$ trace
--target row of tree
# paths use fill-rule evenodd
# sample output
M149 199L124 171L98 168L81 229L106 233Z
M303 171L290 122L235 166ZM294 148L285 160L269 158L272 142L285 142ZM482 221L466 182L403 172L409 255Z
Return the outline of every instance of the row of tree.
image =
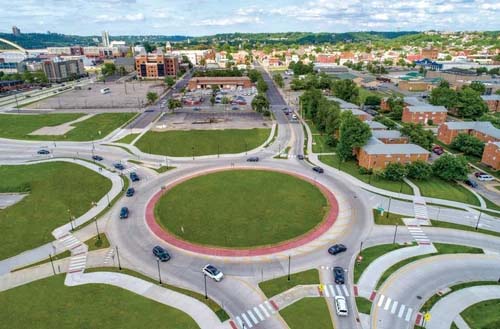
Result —
M451 88L448 82L443 80L440 85L432 90L429 98L429 102L434 105L439 105L444 106L449 110L455 112L461 117L474 118L478 118L489 110L480 96L485 92L485 87L483 83L475 81L468 85L457 91Z
M14 73L10 74L0 71L0 80L4 81L9 80L21 80L25 83L47 83L48 81L47 77L43 71L37 71L33 72L29 71L25 71L22 73Z

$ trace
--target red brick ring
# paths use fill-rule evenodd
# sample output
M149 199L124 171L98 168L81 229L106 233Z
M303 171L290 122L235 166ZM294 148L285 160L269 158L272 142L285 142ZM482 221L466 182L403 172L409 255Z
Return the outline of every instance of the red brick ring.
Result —
M178 248L205 255L234 257L267 255L280 252L294 248L299 247L316 239L329 230L332 226L337 218L339 210L337 199L325 186L307 177L298 174L280 170L261 168L241 168L230 168L218 169L195 174L178 180L154 194L147 204L145 217L147 226L158 238ZM155 205L164 193L179 184L196 177L227 170L267 170L287 174L304 180L317 186L329 202L330 210L321 223L318 224L315 228L304 234L293 239L272 245L245 249L236 249L220 247L215 247L192 243L179 238L167 231L158 224L155 217L154 212Z

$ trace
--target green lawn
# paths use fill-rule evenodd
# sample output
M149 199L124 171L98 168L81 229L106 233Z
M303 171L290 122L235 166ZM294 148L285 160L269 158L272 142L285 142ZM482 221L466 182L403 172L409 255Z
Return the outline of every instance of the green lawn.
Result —
M328 135L313 135L313 142L312 149L314 153L330 153L335 152L335 147L330 146L326 144L327 136Z
M428 197L437 198L455 201L479 206L479 200L469 191L464 187L456 183L445 181L434 177L431 179L423 181L417 180L412 180L420 189L422 195Z
M337 155L324 155L319 157L320 161L330 166L341 170L349 174L366 183L369 183L374 186L383 189L390 191L399 193L402 185L402 193L406 194L413 195L413 192L410 186L403 182L403 185L399 182L390 181L379 177L375 174L371 175L371 180L369 175L361 175L359 172L359 168L360 168L354 160L350 160L345 162L340 162L340 168L339 165L339 160Z
M313 269L305 271L296 273L291 275L289 282L287 276L280 277L270 280L258 283L260 288L268 298L270 298L295 286L300 285L319 284L319 274L317 269Z
M483 198L485 201L487 208L495 210L500 210L500 206L499 206L490 200L484 197ZM500 215L500 214L496 214L495 216L499 217Z
M375 224L380 225L404 225L402 218L406 216L396 214L385 211L382 216L379 211L374 209L373 211L374 219Z
M402 248L412 246L412 245L388 244L381 245L375 246L363 249L361 254L363 258L361 263L357 263L354 267L354 282L357 283L363 272L374 260L389 252Z
M371 311L372 303L371 301L363 297L355 297L357 308L359 313L367 314L369 315Z
M466 246L449 244L434 243L435 248L437 249L437 253L428 254L416 256L403 260L393 265L384 272L377 283L376 288L377 289L395 272L406 265L421 259L429 257L436 255L451 254L461 253L476 254L482 254L483 250L479 248L470 247Z
M303 298L282 310L279 312L288 325L290 329L322 329L333 328L333 326L325 298Z
M233 170L214 173L194 178L174 187L161 198L155 208L155 214L158 222L172 233L181 238L192 242L214 246L223 246L239 248L268 245L292 239L313 229L322 221L329 207L326 199L316 186L289 175L275 172L255 170Z
M63 328L67 329L98 328L113 328L120 329L151 328L190 329L199 328L192 318L183 312L148 299L128 291L112 286L100 284L89 284L73 287L64 286L65 275L58 275L21 286L0 293L0 317L2 321L0 327L5 328L33 328L42 329Z
M471 328L476 329L496 329L500 328L500 299L494 299L481 302L473 305L464 310L461 315L466 322Z
M40 128L50 126L55 126L78 119L80 117L84 114L76 113L74 114L51 114L29 115L1 114L0 119L0 138L23 139L37 139L37 136L29 136L28 134Z
M308 119L306 120L305 121L309 127L311 131L312 134L318 134L320 133L316 126L312 121L313 120Z
M476 231L475 228L470 226L452 223L441 221L431 220L432 226L437 227L453 229L475 232L491 235L500 237L500 232L491 231L479 228Z
M126 136L115 142L119 143L130 144L133 140L139 136L139 134L130 134Z
M53 162L40 164L13 166L0 166L0 192L29 192L28 196L18 203L0 211L0 222L1 240L0 260L39 246L53 240L51 232L55 228L67 223L70 216L79 217L91 208L91 202L100 200L111 188L111 181L96 173L79 165L63 162Z
M181 157L200 156L204 155L227 154L241 153L256 148L264 143L270 135L270 129L265 128L256 128L254 129L237 129L215 130L196 130L186 131L148 132L136 142L135 146L146 153Z

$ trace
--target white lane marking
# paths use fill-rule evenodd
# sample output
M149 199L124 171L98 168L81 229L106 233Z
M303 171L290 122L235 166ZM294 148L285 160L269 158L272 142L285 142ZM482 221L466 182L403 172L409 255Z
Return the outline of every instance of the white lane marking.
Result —
M391 309L391 314L395 314L396 308L397 310L398 301L394 301L393 305Z
M330 297L329 286L330 285L325 285L324 287L324 291L325 297Z
M251 322L248 318L245 313L243 313L241 314L245 322L249 328L252 328L253 326Z
M329 285L329 288L331 293L331 297L335 297L336 295L334 288L334 287L333 285Z
M266 317L270 317L270 315L266 309L263 304L260 304L259 306L261 310L262 310Z
M264 318L260 312L259 311L257 307L254 307L253 309L254 311L260 319L262 322L264 319Z
M409 322L412 314L412 308L408 308L405 319L405 321Z
M382 304L385 298L385 297L384 295L380 295L380 297L377 305L378 305L379 308Z
M387 298L386 302L384 306L384 310L388 310L388 309L390 305L392 300L391 298Z
M255 324L257 324L259 322L256 317L255 317L251 311L252 310L248 310L247 313L248 314Z
M342 296L341 289L340 291L340 286L336 285L335 284L335 289L336 295L341 296Z
M274 314L275 312L273 308L268 301L265 301L264 303L269 311L272 313L270 314Z
M238 324L239 328L243 328L243 323L240 317L238 316L237 315L236 320Z
M405 308L405 306L406 305L402 304L398 313L398 317L401 318L402 318Z
M348 290L344 284L342 287L342 288L346 297L349 297L350 296Z

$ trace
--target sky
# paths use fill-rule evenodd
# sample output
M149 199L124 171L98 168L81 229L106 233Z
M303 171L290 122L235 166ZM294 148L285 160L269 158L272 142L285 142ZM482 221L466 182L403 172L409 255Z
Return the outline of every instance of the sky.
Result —
M22 32L52 32L81 35L98 35L105 29L112 35L183 35L196 36L232 32L282 32L295 31L316 32L379 31L418 31L434 29L446 31L469 30L500 30L500 0L419 0L415 1L381 0L259 0L248 1L226 0L42 0L0 0L0 32L10 32L13 25L18 26Z

